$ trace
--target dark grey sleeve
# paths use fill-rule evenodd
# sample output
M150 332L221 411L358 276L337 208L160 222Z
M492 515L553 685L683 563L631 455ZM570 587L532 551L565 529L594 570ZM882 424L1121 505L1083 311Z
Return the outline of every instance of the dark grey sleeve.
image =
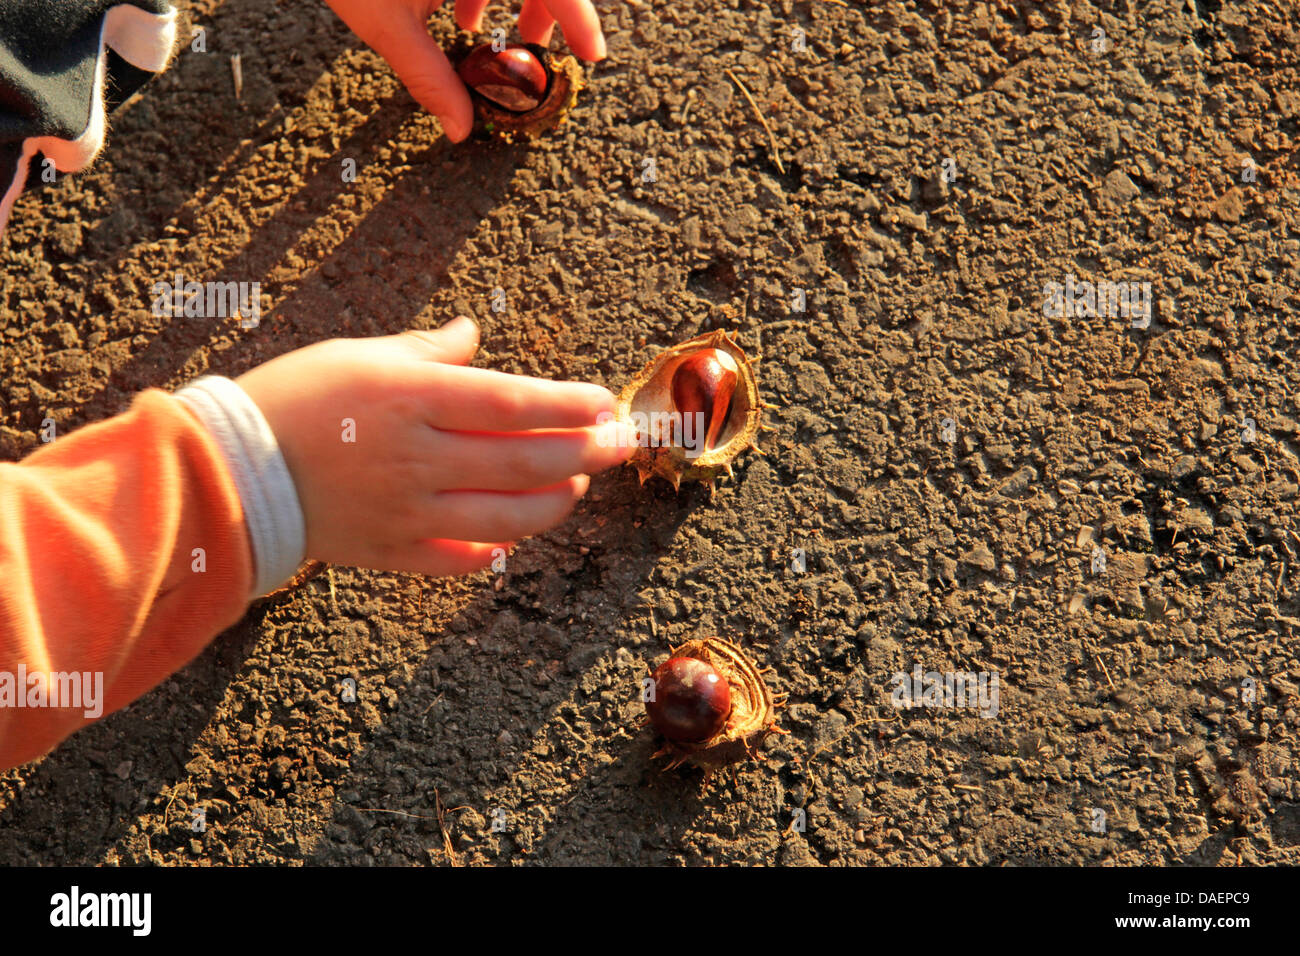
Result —
M0 232L5 228L11 209L29 176L49 161L58 172L71 172L88 166L103 145L107 112L135 92L151 76L167 67L176 40L176 13L169 0L0 0L0 197Z

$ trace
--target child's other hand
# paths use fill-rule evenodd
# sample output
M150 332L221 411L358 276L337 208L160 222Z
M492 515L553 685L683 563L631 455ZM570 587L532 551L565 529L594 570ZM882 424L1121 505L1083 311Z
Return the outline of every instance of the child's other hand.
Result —
M361 40L382 56L390 65L416 101L440 119L447 137L455 143L466 139L473 126L473 110L469 95L441 48L427 32L427 20L444 0L325 0ZM606 57L605 41L591 0L523 0L517 24L523 41L547 46L557 21L562 28L569 47L582 59L596 61ZM488 0L456 0L454 8L455 20L462 29L478 32Z
M375 338L326 341L283 355L236 379L269 421L296 484L305 519L307 557L348 565L440 575L467 573L491 563L494 549L562 522L587 489L590 475L627 459L634 447L636 436L616 420L596 426L597 415L614 409L613 394L597 384L554 382L465 366L478 348L478 327L462 316L440 329ZM345 441L345 418L354 421L355 441Z

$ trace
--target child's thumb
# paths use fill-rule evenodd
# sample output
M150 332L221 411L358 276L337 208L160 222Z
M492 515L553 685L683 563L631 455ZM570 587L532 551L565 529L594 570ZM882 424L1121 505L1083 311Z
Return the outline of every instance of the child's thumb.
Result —
M473 357L479 343L479 327L472 318L463 315L457 317L436 330L410 330L397 336L397 340L413 352L415 357L425 360L465 366Z
M424 108L438 117L448 138L455 143L468 137L473 125L473 106L468 93L442 49L428 33L423 23L413 18L409 24L405 22L375 38L371 45L389 64L415 100Z

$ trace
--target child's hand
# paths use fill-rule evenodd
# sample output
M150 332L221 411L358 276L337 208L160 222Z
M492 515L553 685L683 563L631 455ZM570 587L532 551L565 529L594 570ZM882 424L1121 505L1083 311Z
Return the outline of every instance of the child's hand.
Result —
M416 101L439 118L447 137L455 143L467 138L473 126L473 110L469 95L441 48L428 33L426 24L433 11L441 7L443 0L325 0L360 39L382 56L391 66ZM605 41L591 0L523 0L517 24L523 41L547 46L557 21L563 29L567 43L579 57L593 62L606 56ZM464 30L479 31L487 0L456 0L454 11L457 23Z
M276 358L236 379L269 421L296 485L305 518L307 557L348 565L440 575L467 573L491 563L494 549L562 522L589 485L588 475L626 460L635 446L635 435L617 421L594 425L599 413L614 410L612 393L594 384L549 381L466 367L478 346L478 326L463 316L434 332L419 331L378 338L325 341ZM355 441L345 441L345 418L354 421Z

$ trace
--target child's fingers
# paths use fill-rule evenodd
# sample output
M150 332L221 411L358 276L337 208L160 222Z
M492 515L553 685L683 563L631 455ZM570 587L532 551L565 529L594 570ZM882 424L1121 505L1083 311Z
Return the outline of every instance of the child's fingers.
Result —
M606 46L598 16L590 0L545 0L546 9L562 28L567 45L582 59L593 62L604 59L606 55Z
M454 12L456 21L461 28L473 32L481 30L483 13L489 0L454 0Z
M517 539L547 530L563 522L590 485L587 475L576 475L557 484L524 492L461 491L440 492L432 496L428 513L428 527L435 528L440 535L461 539Z
M532 43L548 47L556 20L547 9L543 0L524 0L517 22L520 35L526 43Z
M512 542L488 543L447 539L429 539L392 550L384 557L389 570L399 570L433 576L454 576L468 574L489 566L503 552L508 553Z
M446 430L514 432L545 428L577 428L593 424L603 412L613 412L615 397L603 386L582 382L557 382L509 374L492 370L446 365L409 364L393 367L390 378L391 386L415 397L425 410L425 422L433 427Z
M425 24L414 17L403 19L368 42L390 65L416 101L441 120L445 134L453 142L463 141L472 130L473 108L469 95L441 48L428 33Z
M562 431L510 434L447 432L436 435L436 469L445 477L443 487L497 491L523 491L550 486L573 475L597 473L625 461L634 447L635 434L626 423L610 421L602 425Z

